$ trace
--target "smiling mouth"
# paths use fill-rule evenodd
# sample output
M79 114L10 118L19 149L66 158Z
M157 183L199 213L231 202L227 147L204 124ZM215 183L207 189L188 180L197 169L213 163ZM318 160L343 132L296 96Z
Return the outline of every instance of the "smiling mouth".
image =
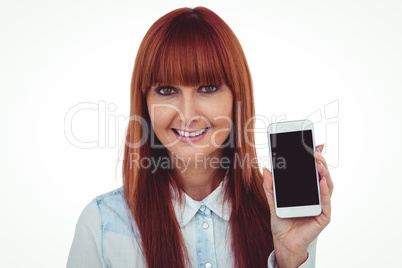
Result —
M211 128L209 127L206 128L198 131L188 132L172 128L172 130L176 132L179 135L185 137L195 137L203 134Z

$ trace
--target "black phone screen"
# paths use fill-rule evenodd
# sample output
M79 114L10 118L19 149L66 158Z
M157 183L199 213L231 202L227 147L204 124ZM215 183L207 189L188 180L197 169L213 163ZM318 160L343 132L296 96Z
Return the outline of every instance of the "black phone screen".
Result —
M272 159L272 166L275 182L277 207L288 207L312 205L319 205L319 193L317 185L316 171L312 135L312 130L304 130L298 131L282 133L270 134Z

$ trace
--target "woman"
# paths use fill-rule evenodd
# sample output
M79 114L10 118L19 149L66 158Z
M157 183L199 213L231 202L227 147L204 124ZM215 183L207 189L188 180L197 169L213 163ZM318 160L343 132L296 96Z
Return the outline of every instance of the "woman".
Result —
M330 221L330 196L333 186L326 164L321 154L322 146L317 147L314 158L323 165L318 165L323 213L317 217L290 219L280 219L275 215L271 174L267 169L261 174L257 165L253 132L243 128L254 115L254 107L251 77L245 56L239 42L229 27L214 12L202 7L192 9L184 8L175 10L162 17L153 24L145 36L138 51L132 76L130 121L127 132L123 168L123 187L95 198L83 211L77 224L76 231L67 266L72 267L268 267L314 267L316 237ZM249 128L254 128L252 120Z

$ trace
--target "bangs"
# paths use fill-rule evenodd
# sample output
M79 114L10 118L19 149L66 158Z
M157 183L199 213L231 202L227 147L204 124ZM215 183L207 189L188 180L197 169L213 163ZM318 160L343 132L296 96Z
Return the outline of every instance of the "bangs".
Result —
M228 81L232 81L228 75L228 67L228 50L216 30L208 23L198 17L194 14L188 13L178 17L164 29L147 40L151 43L156 43L149 46L154 51L149 50L147 58L150 61L143 65L143 76L140 87L144 95L151 86L160 85L182 85L186 86L207 85L219 85L223 83L228 85Z

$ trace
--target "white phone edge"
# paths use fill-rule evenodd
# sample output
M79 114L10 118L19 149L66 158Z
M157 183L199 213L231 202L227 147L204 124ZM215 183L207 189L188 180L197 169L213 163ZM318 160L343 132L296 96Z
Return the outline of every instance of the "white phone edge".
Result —
M274 197L275 205L275 209L276 213L279 218L286 218L307 217L320 215L322 211L321 202L321 197L319 183L319 176L316 165L316 163L314 160L318 193L318 198L319 204L317 205L302 206L288 207L284 207L278 208L277 205L276 193L275 184L275 179L273 167L273 163L271 147L271 143L270 134L281 133L304 130L311 130L312 134L313 150L315 149L314 131L313 124L310 120L306 119L304 120L291 121L287 121L276 123L272 123L267 127L268 141L269 153L271 164L273 183Z

